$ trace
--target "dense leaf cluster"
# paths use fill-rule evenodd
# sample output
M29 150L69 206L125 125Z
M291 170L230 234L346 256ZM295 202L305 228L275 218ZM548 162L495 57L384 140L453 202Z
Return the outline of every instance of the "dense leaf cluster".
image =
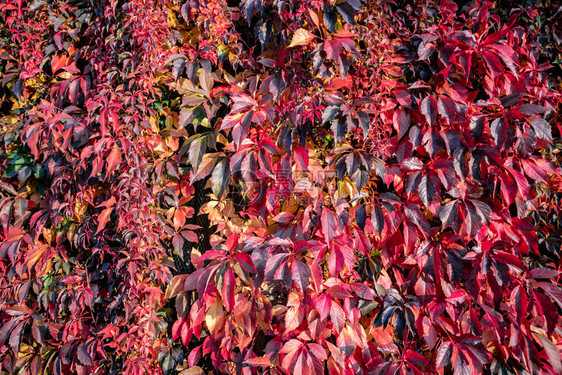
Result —
M518 6L504 2L402 1L232 0L0 0L0 137L0 374L191 374L207 372L293 374L561 374L562 323L561 254L562 141L561 108L562 12L548 2L525 2Z

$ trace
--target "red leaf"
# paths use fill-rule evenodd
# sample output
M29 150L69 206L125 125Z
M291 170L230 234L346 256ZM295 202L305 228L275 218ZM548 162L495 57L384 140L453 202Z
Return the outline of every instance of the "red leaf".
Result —
M327 55L327 59L332 59L338 61L340 57L340 55L342 48L342 44L340 40L338 39L334 39L330 40L326 40L324 44L324 49Z
M559 306L562 310L562 288L556 285L550 283L544 282L539 282L538 285L547 292L547 293Z
M246 138L248 137L250 124L252 118L253 112L249 110L245 115L241 122L239 124L235 125L232 131L232 134L235 144L239 147Z
M280 223L285 223L290 221L294 219L295 217L296 216L291 213L287 212L281 212L273 218L274 221Z
M57 55L52 58L51 63L51 70L54 75L68 63L68 59L69 58L64 55Z
M438 369L446 366L450 363L451 359L452 351L452 343L448 341L442 343L437 352L436 361L436 368Z
M327 242L331 242L335 236L339 228L336 218L333 212L328 208L324 206L322 213L322 218L321 222L323 235Z
M406 111L406 110L402 108L398 108L394 113L393 117L393 121L394 127L398 133L400 139L406 134L410 126L410 115Z
M300 340L295 339L291 339L286 343L284 344L282 350L281 348L280 353L294 353L304 345Z
M291 266L291 271L293 279L304 294L309 284L310 276L310 271L307 265L301 261L297 260L294 260Z
M535 337L538 337L550 361L550 364L555 372L558 374L562 374L562 362L561 360L562 356L560 351L556 345L549 339L540 334L534 334Z
M345 265L348 269L352 268L355 262L355 258L354 249L346 244L352 241L344 234L342 234L337 237L335 242L331 249L330 255L328 261L328 269L333 273L334 277L343 267L341 266ZM335 254L335 257L332 257L332 254ZM341 261L344 264L340 264Z
M189 366L193 367L198 361L201 355L202 345L200 345L195 348L191 350L188 356L188 362Z
M121 151L117 145L114 145L108 157L107 158L107 162L106 166L107 170L106 172L106 176L110 176L113 172L118 166L121 162Z
M197 243L198 241L198 237L196 233L192 231L183 230L182 232L181 230L181 234L184 239L190 242ZM183 226L186 227L188 227L188 225Z
M232 312L234 308L236 279L233 270L229 267L226 271L224 275L223 285L221 293L223 301L225 308L228 312Z
M271 361L266 357L255 357L257 358L252 358L244 361L244 363L248 364L252 366L265 367L271 367L272 365Z
M312 343L307 345L309 353L308 360L307 359L309 369L313 375L324 375L324 367L322 362L328 358L325 351L320 344Z
M308 149L299 146L294 149L293 157L298 167L303 171L308 171L309 158Z
M406 350L405 357L409 362L413 364L417 367L422 367L426 365L430 360L419 353L415 351L411 350L407 349L409 350Z
M418 194L423 204L427 207L429 207L430 203L434 198L436 193L436 189L430 177L427 174L422 176L420 183L418 187Z
M517 319L518 324L521 324L523 318L525 317L527 309L527 300L528 302L527 296L524 290L521 285L517 285L511 292L510 300L512 307L515 311L516 321Z
M548 142L552 142L552 132L550 124L547 121L540 117L534 117L530 119L531 126L532 125L535 132L539 138L544 140Z
M437 114L436 111L437 104L435 100L432 96L428 96L424 98L420 104L420 109L422 114L424 115L428 125L432 125L435 122Z
M331 309L332 299L328 294L321 294L315 299L315 303L316 309L319 314L321 319L324 320L327 318L330 313Z
M536 268L531 270L530 272L531 276L535 279L555 279L558 275L562 273L562 272L558 271L558 270L540 267L541 268Z
M426 279L426 277L420 276L417 280L414 287L415 292L417 297L420 301L424 305L430 302L435 296L435 287L432 282Z
M489 47L494 49L499 56L504 62L514 75L517 77L517 64L516 60L518 55L515 52L510 46L502 44L495 44Z
M247 113L237 113L233 114L229 114L225 116L222 120L220 128L222 130L228 129L233 127L241 123L242 119L246 114Z
M412 102L410 93L406 90L395 90L394 94L397 100L400 105L408 108L411 106Z
M330 315L331 321L333 325L333 330L338 333L343 329L345 322L346 319L344 310L342 308L337 301L332 301L330 309Z
M113 206L110 206L102 211L99 215L98 218L98 225L97 229L96 234L100 232L100 231L104 229L107 223L110 219L110 216L113 211Z
M441 116L445 118L451 122L455 119L457 111L456 110L456 106L453 100L448 97L441 96L438 100L437 105L438 111Z
M194 184L193 183L202 179L206 178L211 172L214 168L219 159L218 153L207 154L203 155L202 160L195 173L191 176L190 183Z
M437 337L437 332L433 323L429 319L429 318L424 316L424 317L421 324L422 326L423 336L430 350L433 350L437 342L438 336Z
M239 237L237 232L235 232L230 235L225 243L225 245L227 249L227 251L232 253L238 247Z

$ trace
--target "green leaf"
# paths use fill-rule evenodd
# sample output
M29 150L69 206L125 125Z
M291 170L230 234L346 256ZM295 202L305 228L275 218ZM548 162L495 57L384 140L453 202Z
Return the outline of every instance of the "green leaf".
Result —
M223 159L216 165L214 169L211 177L212 183L212 190L219 200L221 199L228 185L229 181L229 164L228 159Z

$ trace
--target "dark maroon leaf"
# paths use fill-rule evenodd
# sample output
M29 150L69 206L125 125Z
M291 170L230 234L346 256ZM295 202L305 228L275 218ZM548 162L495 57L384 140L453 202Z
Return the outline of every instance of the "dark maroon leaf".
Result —
M450 363L451 359L453 346L451 342L450 341L446 341L441 344L437 352L436 361L436 368L442 368L446 366Z
M432 182L428 175L424 175L421 179L418 188L418 193L420 198L422 202L426 207L430 204L431 200L435 197L436 191L435 187Z
M552 132L550 124L545 120L542 118L538 117L534 117L530 119L531 126L532 125L535 132L539 138L544 140L548 142L552 142Z
M546 108L535 104L527 103L525 104L524 104L518 108L517 108L520 113L528 115L536 115L541 114L547 111L547 109Z
M216 165L213 171L211 176L212 184L212 188L213 192L218 199L221 199L223 195L227 188L229 181L229 163L228 159L223 159Z
M406 111L406 110L402 108L398 108L394 113L393 117L393 121L395 129L396 129L399 135L399 138L401 138L407 133L410 126L410 116Z
M444 98L443 96L438 98L437 105L438 111L441 116L445 118L450 122L451 122L455 119L457 111L456 106L454 102L451 98L445 97Z
M506 140L506 127L505 120L502 118L495 118L490 125L491 133L496 145L498 149L502 147Z
M358 226L363 230L365 226L366 218L366 209L364 204L360 205L359 205L356 211L356 221Z
M536 337L538 337L550 361L550 364L555 372L559 374L562 373L562 368L561 355L560 351L556 345L549 339L540 334L536 334Z
M530 273L533 278L538 279L553 279L557 277L561 272L557 270L553 269L540 267L541 268L536 268L531 270Z
M426 120L429 125L431 125L435 122L437 114L437 104L434 98L430 96L427 96L421 101L420 106L421 112L425 117Z
M550 283L544 282L540 282L537 284L547 292L547 293L559 306L562 310L562 288L556 285Z
M291 267L292 278L303 292L307 289L309 283L310 275L310 270L306 264L300 261L294 260Z
M376 204L375 204L372 211L371 220L373 227L379 234L379 235L383 232L385 220L384 213L381 206Z

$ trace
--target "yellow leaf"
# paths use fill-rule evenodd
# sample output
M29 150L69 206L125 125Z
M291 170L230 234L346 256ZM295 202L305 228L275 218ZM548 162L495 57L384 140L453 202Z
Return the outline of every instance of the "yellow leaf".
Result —
M27 258L27 264L28 270L32 270L34 266L48 249L48 245L42 245L37 248L37 250Z
M54 231L51 229L43 228L42 233L46 243L49 244L51 244L54 236Z
M202 369L200 367L196 366L184 370L180 372L180 375L204 375L204 373Z
M84 199L76 199L75 205L74 216L75 221L80 222L81 222L83 217L87 210L89 206L89 203Z
M289 46L289 48L297 46L304 46L309 44L315 38L314 34L313 34L307 30L300 28L295 33L291 42Z
M72 74L70 72L64 71L60 73L57 76L61 78L66 79L72 78Z
M152 117L149 117L149 122L154 133L158 133L159 131L158 120L154 117L150 116Z
M179 137L167 137L166 139L165 137L166 143L171 150L173 151L177 151L179 147Z
M168 11L168 18L167 20L168 24L171 28L175 28L179 26L181 26L180 25L174 13L170 11L169 13Z
M197 248L193 247L190 253L190 255L191 263L193 264L197 263L198 258L202 255L200 251Z
M209 331L213 332L216 327L222 325L222 321L224 312L223 308L222 303L218 297L209 308L205 316L205 321Z

